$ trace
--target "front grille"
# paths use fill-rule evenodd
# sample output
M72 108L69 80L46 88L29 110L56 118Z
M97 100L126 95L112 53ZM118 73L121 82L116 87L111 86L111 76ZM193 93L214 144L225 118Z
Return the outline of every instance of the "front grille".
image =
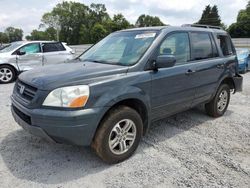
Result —
M27 115L22 112L17 108L14 106L12 106L13 109L16 114L24 121L30 125L31 125L31 120L30 116Z
M27 101L32 101L35 96L36 92L37 92L37 88L34 87L24 83L19 80L18 80L16 84L16 90L20 97L26 100Z

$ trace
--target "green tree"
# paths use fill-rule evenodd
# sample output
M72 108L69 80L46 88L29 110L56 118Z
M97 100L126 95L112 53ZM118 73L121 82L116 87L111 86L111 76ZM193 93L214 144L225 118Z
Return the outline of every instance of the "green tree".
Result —
M202 15L200 19L197 23L200 24L209 25L209 18L210 20L209 16L211 12L211 6L209 5L207 5L203 11Z
M50 38L52 38L57 40L58 41L60 40L59 35L61 28L60 22L59 20L59 16L57 15L55 15L51 13L45 13L42 18L42 24L40 24L39 28L42 28L47 27L46 31L50 33L48 34L53 34L51 33L52 31L54 35L55 34L56 35Z
M142 16L141 14L137 20L135 25L138 27L142 27L155 26L162 26L166 25L160 20L160 18L155 16L155 17L148 15L143 14Z
M110 17L104 4L96 4L92 3L90 6L90 16L92 20L92 24L98 23L103 24L103 23L108 21L109 19L110 21Z
M6 28L5 32L7 35L9 39L9 42L21 41L23 36L23 30L18 28L11 27L7 27L9 28Z
M91 34L92 40L92 42L95 43L102 39L103 38L107 35L107 30L103 27L104 26L98 23L97 22L91 30L92 36Z
M75 2L64 2L59 4L58 4L54 7L52 11L43 15L42 21L42 25L53 28L58 32L59 38L61 41L65 41L70 44L79 44L80 38L80 34L79 34L81 26L82 25L88 25L89 19L90 9L86 6L83 4Z
M239 11L237 18L237 22L230 25L228 29L229 34L233 37L236 38L249 38L250 36L250 1L249 1L245 9Z
M114 15L112 20L109 20L109 22L105 24L107 28L108 31L111 32L117 31L119 30L126 29L131 27L131 25L122 14L117 14L115 15Z
M46 38L47 40L46 35L44 31L33 30L29 36L26 36L26 39L29 40L46 40Z
M57 34L55 33L57 33L55 29L51 27L47 28L45 31L41 31L34 29L36 30L33 30L29 36L26 36L26 39L29 40L56 40L57 38Z
M203 11L202 15L200 19L197 23L200 24L206 25L219 26L223 27L225 26L221 21L218 11L218 8L215 4L212 8L210 5L207 5Z
M9 39L7 34L3 32L0 32L0 44L3 43L9 43Z
M53 28L56 32L58 37L57 38L70 44L94 43L102 38L111 32L127 28L131 26L129 22L126 20L122 14L117 14L111 19L108 13L104 4L91 4L89 7L81 3L68 1L63 2L58 4L54 7L52 11L44 14L41 21L42 22L40 26L43 28ZM39 36L44 37L41 32ZM49 32L45 30L46 33Z

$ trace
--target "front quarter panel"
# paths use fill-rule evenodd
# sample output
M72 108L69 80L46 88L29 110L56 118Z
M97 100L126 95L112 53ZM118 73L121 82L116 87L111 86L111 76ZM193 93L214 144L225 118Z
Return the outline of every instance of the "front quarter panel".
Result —
M16 60L16 56L15 55L11 55L8 57L0 57L0 65L6 64L4 65L10 65L14 67L15 69L19 71L19 67L17 65Z
M139 72L133 72L121 75L116 75L111 79L99 82L94 83L90 85L90 97L86 107L111 107L121 101L128 99L137 99L143 102L149 113L150 109L150 98L151 76L148 71L143 71Z

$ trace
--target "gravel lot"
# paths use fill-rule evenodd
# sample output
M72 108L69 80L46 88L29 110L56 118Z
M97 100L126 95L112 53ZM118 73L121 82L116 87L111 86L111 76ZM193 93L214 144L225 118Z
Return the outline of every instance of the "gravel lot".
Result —
M137 187L230 187L250 187L250 73L244 75L244 92L236 94L232 96L231 102L228 110L223 117L216 119L206 116L202 107L197 108L160 121L153 124L148 134L143 139L136 153L128 160L122 163L112 166L105 164L95 156L91 149L72 146L49 143L41 139L30 135L21 129L14 121L10 112L10 96L14 84L0 85L0 115L1 119L0 128L0 187L84 187Z

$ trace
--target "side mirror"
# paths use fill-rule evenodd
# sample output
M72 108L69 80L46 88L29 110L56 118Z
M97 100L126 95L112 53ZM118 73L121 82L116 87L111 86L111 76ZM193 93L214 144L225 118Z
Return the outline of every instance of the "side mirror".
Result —
M161 55L157 57L155 64L155 68L165 68L172 67L174 66L176 62L176 58L172 55Z
M71 54L75 54L76 52L75 48L74 50L73 48L70 52Z
M21 56L26 54L26 52L23 52L18 50L16 53L17 55Z

